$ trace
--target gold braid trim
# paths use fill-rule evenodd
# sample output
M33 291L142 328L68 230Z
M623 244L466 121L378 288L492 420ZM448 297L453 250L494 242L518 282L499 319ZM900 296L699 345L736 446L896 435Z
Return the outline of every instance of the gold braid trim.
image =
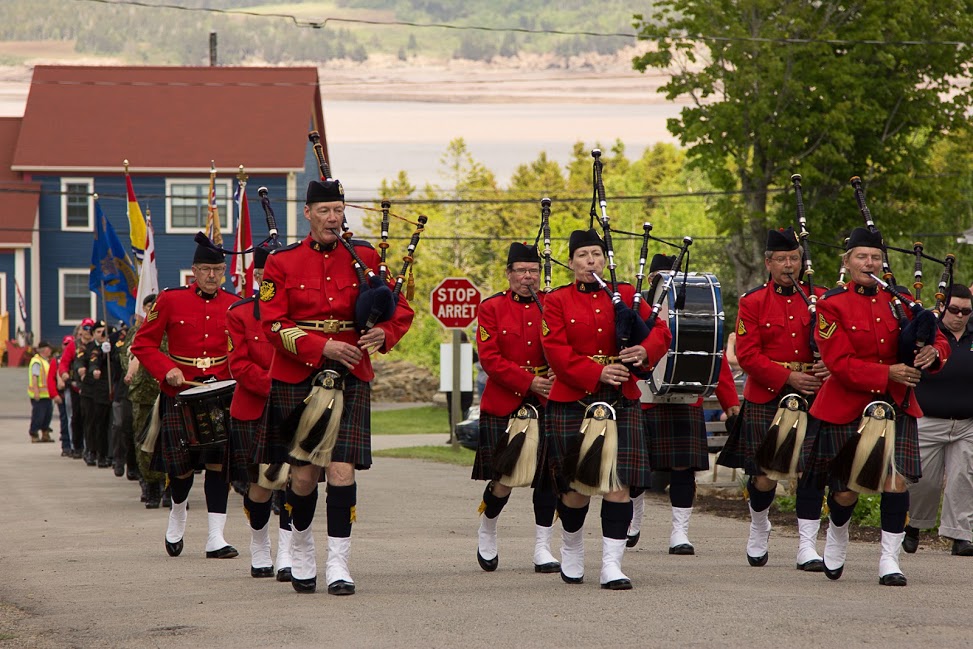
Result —
M309 335L304 331L297 327L292 327L290 328L282 329L278 332L282 340L283 348L293 354L297 355L297 340L301 337Z

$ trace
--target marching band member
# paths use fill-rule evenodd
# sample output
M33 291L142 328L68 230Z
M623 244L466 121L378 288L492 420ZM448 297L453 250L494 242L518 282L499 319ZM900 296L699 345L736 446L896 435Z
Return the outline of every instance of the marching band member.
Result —
M483 301L478 310L478 351L480 362L488 377L480 406L479 437L472 479L489 481L483 494L476 560L484 571L494 571L498 566L497 532L498 518L512 491L494 466L499 453L506 444L508 430L515 420L510 418L523 408L538 412L537 431L541 443L532 442L528 448L537 452L521 461L531 464L535 525L534 570L539 573L559 572L561 566L550 552L556 498L550 476L543 465L543 410L553 385L541 343L542 312L530 293L537 287L541 269L537 247L513 242L508 251L506 274L509 288Z
M746 558L751 566L759 567L767 564L771 524L768 516L778 483L766 475L754 458L773 422L780 400L784 395L796 392L810 400L820 389L829 372L824 363L815 362L810 343L814 324L795 284L802 262L800 246L793 228L768 231L764 262L770 277L768 282L747 292L740 300L736 333L736 351L739 364L747 376L744 391L744 402L737 435L731 434L718 459L718 464L734 468L743 468L749 477L747 488L751 521ZM801 571L820 572L824 567L816 549L824 490L799 483L796 496L799 537L796 566ZM824 289L815 286L815 295L824 294Z
M666 324L660 320L641 344L619 349L616 336L615 313L611 299L599 287L594 274L600 275L606 263L606 246L594 230L572 231L569 242L570 268L576 277L574 283L557 289L546 297L542 334L545 355L557 377L551 390L546 415L551 467L558 479L561 496L556 506L562 523L561 576L566 583L582 583L584 574L584 551L583 526L591 498L569 487L571 476L564 472L566 459L582 438L581 430L587 405L602 401L610 406L596 405L593 413L602 420L613 410L617 429L617 466L612 466L612 489L603 495L602 511L603 557L600 581L602 588L615 590L632 589L632 583L621 570L627 531L632 515L629 486L645 487L649 480L649 463L640 421L639 392L635 377L624 364L651 367L667 353L672 337ZM618 284L623 302L630 305L634 292L632 285ZM650 315L650 307L642 302L639 315L644 319Z
M311 526L316 508L321 467L312 463L288 458L291 439L299 427L288 418L300 411L318 375L326 370L340 372L340 380L329 382L331 390L342 393L343 406L335 444L326 468L328 548L326 575L330 595L351 595L356 591L348 566L357 495L355 469L364 470L371 466L370 413L370 381L374 378L369 349L387 352L403 337L415 316L405 299L400 296L392 318L359 335L355 328L356 300L361 292L350 252L339 243L337 232L344 219L344 193L338 180L309 182L304 213L311 226L308 238L275 252L267 261L259 293L264 335L276 350L271 368L271 407L266 434L258 445L255 460L260 463L291 463L291 480L286 503L291 508L292 546L292 587L306 594L316 589L315 544ZM368 267L378 268L379 256L366 242L355 241L350 242Z
M187 380L199 381L208 379L229 380L226 310L238 299L236 295L221 288L226 270L224 253L214 248L197 244L192 266L195 282L189 286L163 290L148 313L132 344L131 351L145 369L158 381L162 392L159 401L160 430L158 455L169 478L172 503L164 545L169 555L175 557L182 552L187 516L188 496L194 480L194 469L206 467L204 486L208 516L208 538L205 549L207 558L232 558L238 555L237 550L226 542L223 535L226 520L228 485L222 464L225 447L193 451L182 444L184 424L182 415L175 403L175 398ZM161 352L163 337L167 337L168 353Z
M231 374L237 381L230 408L232 442L230 448L231 479L249 482L248 491L244 498L244 508L251 530L251 576L257 578L274 577L274 563L271 559L271 543L269 531L272 490L258 484L252 461L255 441L261 427L266 426L266 406L271 387L270 370L274 350L264 335L260 321L259 302L253 295L232 305L227 313L227 325L230 342L229 364ZM285 507L281 507L279 517L278 551L276 564L278 581L288 581L291 569L290 552L290 520ZM274 246L266 243L254 249L254 279L258 284L262 281L265 263Z
M675 555L695 555L695 550L687 535L696 491L695 472L709 469L709 455L702 396L694 403L642 403L644 431L652 471L670 471L669 493L672 525L668 553ZM737 415L740 409L736 388L728 362L724 356L716 390L717 399L728 417ZM644 508L644 489L634 487L630 490L633 506L633 517L627 532L627 547L633 547L638 543ZM659 271L672 269L676 257L656 254L650 263L650 278Z
M916 420L922 413L912 389L919 383L922 370L939 371L952 349L941 331L937 329L934 343L923 347L915 356L914 367L898 361L900 325L892 310L893 297L880 289L871 274L881 272L884 246L880 232L856 227L848 240L843 260L852 280L847 285L828 291L817 305L816 339L824 362L831 373L811 407L810 414L815 418L804 441L805 463L804 481L829 486L830 521L824 552L824 570L829 579L838 579L843 571L849 538L848 524L857 501L857 493L835 476L830 463L847 441L859 432L859 421L866 406L877 399L894 401L895 413L882 413L895 419L895 440L892 462L894 469L879 489L882 493L881 506L882 547L879 565L879 583L890 586L905 586L907 582L897 563L910 501L905 485L921 476Z

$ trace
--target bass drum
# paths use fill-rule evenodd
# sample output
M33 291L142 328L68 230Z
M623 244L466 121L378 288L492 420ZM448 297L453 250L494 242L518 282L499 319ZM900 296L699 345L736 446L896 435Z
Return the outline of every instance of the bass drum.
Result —
M660 316L665 315L672 335L672 343L666 357L660 361L645 382L651 393L647 396L643 388L643 401L656 402L695 402L699 396L708 397L715 392L720 374L724 349L724 315L720 283L714 274L705 273L675 274L664 297L662 294L666 277L673 274L665 270L657 275L647 297L652 305L661 301L666 310Z

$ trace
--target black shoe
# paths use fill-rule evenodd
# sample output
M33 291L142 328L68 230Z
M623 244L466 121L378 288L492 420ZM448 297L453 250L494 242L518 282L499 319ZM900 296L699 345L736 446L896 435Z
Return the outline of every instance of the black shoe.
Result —
M227 545L217 550L211 551L206 551L206 558L225 559L234 558L238 556L238 551L233 546Z
M690 544L681 544L676 546L670 547L668 553L671 555L695 555L694 547Z
M833 570L829 569L826 564L822 563L823 571L829 580L838 580L842 576L843 570L843 565Z
M273 566L265 567L255 567L251 566L250 573L252 578L269 578L274 576L274 570Z
M954 539L952 545L951 554L957 556L973 556L973 544L969 541L957 539Z
M165 488L162 495L162 506L167 508L171 508L172 504L171 496L171 492L169 488ZM187 508L188 511L188 505Z
M627 535L626 544L626 548L631 548L635 547L638 543L640 539L640 531L633 535Z
M112 467L112 462L106 458L101 457L97 459L97 464L98 468L108 468ZM121 474L116 474L119 475Z
M276 578L277 582L290 582L292 579L292 570L289 566L285 568L282 568L277 571Z
M173 543L169 542L166 538L165 545L167 553L172 557L176 557L180 555L183 549L184 545L183 539Z
M137 481L141 479L141 475L137 468L135 469L127 469L126 476L127 480L132 481Z
M339 580L328 585L328 594L339 596L355 595L355 584L341 580Z
M62 450L61 455L61 457L73 457L73 455L71 451L67 450Z
M611 581L600 585L602 589L613 590L630 590L633 588L632 583L629 579L625 578Z
M113 469L114 475L117 477L122 477L125 472L124 465L114 464Z
M84 455L83 457L84 461L87 466L94 466L96 465L96 461L92 456L88 455Z
M72 455L70 456L74 459L82 459L83 457L83 452L80 450L72 450Z
M148 501L149 485L146 481L142 480L144 481L140 481L141 493L140 498L140 502L145 503Z
M299 593L314 593L316 589L316 576L309 579L299 579L291 578L291 584L295 591Z
M879 584L886 586L901 586L903 587L907 585L907 580L903 573L891 573L880 577Z
M919 539L920 529L906 525L904 529L905 536L902 542L902 549L907 553L911 554L916 552L919 544Z
M583 583L583 576L576 578L567 576L561 570L560 575L563 582L570 584L579 584Z
M752 557L747 554L747 559L750 566L755 567L761 567L765 566L768 562L769 558L769 553L766 553L760 557Z
M535 573L540 573L549 574L556 573L560 572L560 563L556 562L551 562L543 564L535 564L534 569Z
M801 571L810 572L824 572L824 565L823 560L813 559L801 564L796 564L796 568Z
M497 556L490 560L483 559L478 550L476 554L478 563L483 570L489 572L497 570L499 557Z

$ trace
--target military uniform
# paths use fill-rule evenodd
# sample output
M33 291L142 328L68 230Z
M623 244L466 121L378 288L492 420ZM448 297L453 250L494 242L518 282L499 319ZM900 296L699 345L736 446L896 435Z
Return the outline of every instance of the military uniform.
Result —
M140 364L129 385L129 399L132 405L133 437L137 465L145 491L146 508L158 508L166 479L165 473L151 468L152 455L142 450L143 433L149 421L154 405L160 394L159 382ZM141 322L134 326L126 340L121 356L123 372L128 372L132 342L141 326ZM167 353L168 347L167 338L163 337L159 348L163 354Z
M111 420L111 406L109 376L109 368L111 352L111 344L108 340L106 323L98 322L94 328L104 327L106 331L106 338L104 342L91 341L84 349L84 366L86 370L82 383L81 391L86 453L85 464L106 468L111 466L111 460L109 456L109 428ZM109 349L107 353L102 349L102 345L107 343ZM99 377L95 378L95 371L99 371Z

